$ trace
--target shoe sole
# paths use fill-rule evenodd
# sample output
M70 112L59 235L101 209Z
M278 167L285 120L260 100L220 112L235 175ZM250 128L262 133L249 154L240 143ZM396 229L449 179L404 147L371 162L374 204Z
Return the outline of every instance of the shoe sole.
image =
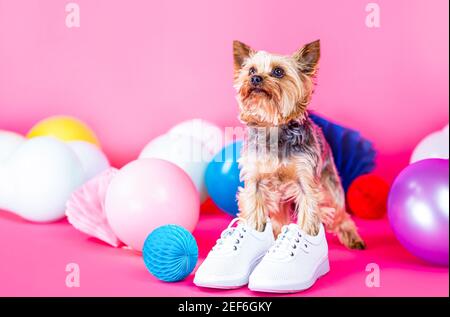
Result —
M197 282L196 282L194 278L194 284L199 287L207 288L222 289L237 289L242 287L248 284L249 278L254 269L261 261L265 254L266 253L264 253L254 260L253 261L246 276L246 277L237 280L231 281L227 281L226 285L224 284L205 283Z
M314 285L317 280L328 273L330 269L329 262L328 258L324 259L317 268L312 278L306 282L301 283L292 287L288 289L277 289L253 287L249 285L249 290L259 292L274 293L294 293L303 291L308 289Z

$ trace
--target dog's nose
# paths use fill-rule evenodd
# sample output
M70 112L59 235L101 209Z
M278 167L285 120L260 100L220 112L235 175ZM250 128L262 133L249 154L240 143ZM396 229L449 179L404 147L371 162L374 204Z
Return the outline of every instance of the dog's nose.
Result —
M257 86L261 84L263 80L263 78L262 77L258 75L255 75L251 77L251 83L252 85Z

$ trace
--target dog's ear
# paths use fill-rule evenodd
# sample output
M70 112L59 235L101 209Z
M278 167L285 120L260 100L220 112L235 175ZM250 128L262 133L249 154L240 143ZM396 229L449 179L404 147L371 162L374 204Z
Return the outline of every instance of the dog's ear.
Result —
M297 61L300 71L304 74L310 76L314 76L317 70L320 57L320 40L317 40L308 44L307 44L293 54L293 58Z
M254 53L254 51L247 45L241 42L235 40L233 43L234 66L235 73L236 72L240 71L240 70L243 65L245 61L250 55Z

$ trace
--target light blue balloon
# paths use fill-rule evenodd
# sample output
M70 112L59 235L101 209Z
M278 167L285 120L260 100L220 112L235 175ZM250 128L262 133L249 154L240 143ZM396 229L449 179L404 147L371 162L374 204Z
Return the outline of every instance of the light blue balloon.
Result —
M239 212L237 202L237 196L238 187L243 187L244 183L240 181L239 176L240 172L237 160L239 159L242 146L242 141L237 141L226 146L218 153L215 156L208 165L205 175L205 181L207 190L209 195L216 205L223 211L232 216L236 216Z

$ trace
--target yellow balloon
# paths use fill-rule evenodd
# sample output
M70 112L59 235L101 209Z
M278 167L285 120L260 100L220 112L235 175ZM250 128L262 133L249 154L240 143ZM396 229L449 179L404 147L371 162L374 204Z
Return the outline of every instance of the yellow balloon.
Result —
M89 142L94 144L100 146L98 139L94 132L85 124L79 120L75 118L67 116L52 116L37 123L27 134L27 138L31 138L41 136L52 136L64 141L72 141L79 140Z

